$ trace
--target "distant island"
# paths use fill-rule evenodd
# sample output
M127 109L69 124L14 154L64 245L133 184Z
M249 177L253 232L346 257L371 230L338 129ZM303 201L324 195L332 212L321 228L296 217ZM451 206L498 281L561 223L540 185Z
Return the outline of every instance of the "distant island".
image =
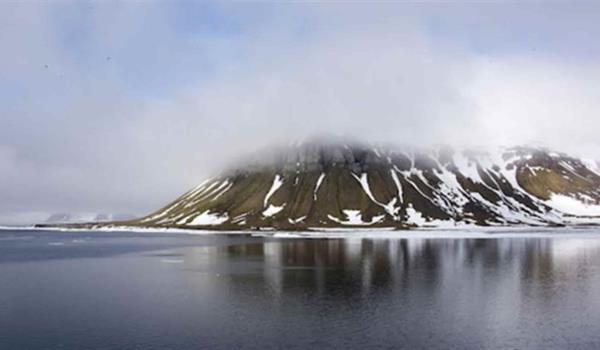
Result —
M84 228L125 226L155 228L175 228L213 230L252 230L271 229L282 230L390 228L404 229L420 227L452 228L474 226L506 226L521 225L544 226L594 225L600 223L600 172L596 163L540 148L528 147L501 148L493 151L461 150L444 147L424 150L384 147L358 142L313 140L294 145L273 149L240 162L220 175L206 180L165 207L140 219L104 222L41 224L37 227L61 226Z

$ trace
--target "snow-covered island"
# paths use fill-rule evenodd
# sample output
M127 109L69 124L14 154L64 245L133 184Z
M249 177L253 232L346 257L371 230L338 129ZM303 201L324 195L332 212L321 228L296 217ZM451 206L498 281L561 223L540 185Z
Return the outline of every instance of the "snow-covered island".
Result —
M206 180L165 207L140 219L96 223L58 224L74 227L103 227L118 226L212 230L235 230L268 229L285 230L391 228L403 229L419 227L436 228L460 228L478 226L549 226L594 225L600 223L600 172L596 163L539 148L523 147L502 148L491 150L460 150L439 147L426 150L389 148L364 143L318 140L283 147L255 160L236 165L217 176Z

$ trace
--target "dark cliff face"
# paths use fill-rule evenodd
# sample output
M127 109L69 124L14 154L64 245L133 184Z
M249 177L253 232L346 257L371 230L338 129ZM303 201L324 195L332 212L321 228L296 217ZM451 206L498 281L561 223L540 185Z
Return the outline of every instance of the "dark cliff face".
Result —
M360 143L318 141L284 148L269 155L269 160L255 163L227 171L220 176L208 180L164 208L144 218L128 223L145 226L228 229L268 228L293 229L347 227L413 227L417 226L452 227L470 225L558 225L596 222L596 204L600 204L600 177L594 165L565 155L532 148L513 148L492 152L439 149L424 151L384 149Z

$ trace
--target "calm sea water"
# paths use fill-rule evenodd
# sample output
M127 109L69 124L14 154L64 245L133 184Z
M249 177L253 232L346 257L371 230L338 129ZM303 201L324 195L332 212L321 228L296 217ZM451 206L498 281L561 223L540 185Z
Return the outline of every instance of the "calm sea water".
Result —
M146 233L116 233L13 231L0 231L0 349L331 349L600 349L600 238L565 238L439 239L282 239L241 236L198 236Z

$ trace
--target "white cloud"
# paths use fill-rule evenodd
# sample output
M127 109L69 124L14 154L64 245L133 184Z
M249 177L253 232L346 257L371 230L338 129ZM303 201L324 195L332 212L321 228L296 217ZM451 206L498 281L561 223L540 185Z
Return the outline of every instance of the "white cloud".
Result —
M500 58L480 58L477 67L477 73L469 88L469 98L477 104L477 111L473 117L481 121L483 135L492 142L506 144L537 144L582 156L600 158L600 142L596 134L600 128L600 63L564 62L545 57L502 57Z
M0 213L25 211L142 212L158 207L223 165L231 157L269 144L325 132L350 135L363 139L414 144L442 143L499 144L532 142L593 157L598 151L599 64L545 52L476 53L460 40L430 32L425 15L382 8L366 11L353 5L341 12L328 7L277 7L266 17L239 24L239 32L225 35L201 31L181 32L172 11L160 4L141 8L128 4L100 6L82 19L67 10L30 3L25 6L1 5L12 11L0 11L0 51L13 54L0 56L0 90L11 93L0 108ZM243 10L227 7L223 11L237 18ZM81 30L80 37L72 38L73 30Z

